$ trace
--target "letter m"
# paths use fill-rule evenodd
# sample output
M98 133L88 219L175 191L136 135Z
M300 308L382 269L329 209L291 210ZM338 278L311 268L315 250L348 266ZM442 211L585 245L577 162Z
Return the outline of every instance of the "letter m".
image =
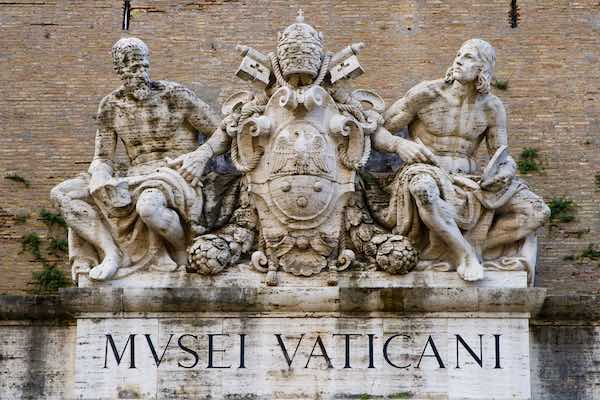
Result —
M109 343L112 350L114 356L117 362L117 366L120 364L124 355L128 345L130 344L130 368L136 368L135 363L135 334L130 334L125 344L123 349L119 355L116 345L111 334L106 334L105 355L105 362L103 368L107 368L108 350Z

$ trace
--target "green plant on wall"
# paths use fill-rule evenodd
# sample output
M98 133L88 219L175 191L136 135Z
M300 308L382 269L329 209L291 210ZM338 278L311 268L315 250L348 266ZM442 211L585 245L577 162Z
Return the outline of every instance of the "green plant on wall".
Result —
M551 213L550 218L550 222L555 222L557 221L563 223L572 222L575 218L575 213L576 203L568 198L559 197L555 197L548 203Z
M21 240L22 252L27 251L31 253L36 260L42 264L42 270L32 272L32 279L35 286L35 291L42 293L54 292L63 287L69 286L70 282L63 270L56 265L49 262L44 255L42 251L43 238L36 232L31 232L24 235ZM68 249L68 243L65 237L67 225L63 218L60 214L49 211L45 209L40 209L39 214L40 218L48 228L48 238L49 242L47 252L57 257L63 258ZM15 173L10 173L5 176L6 179L21 183L26 187L30 187L30 182L25 178ZM20 209L17 213L15 219L17 223L25 223L29 215L28 211L24 209Z
M401 392L393 394L392 394L387 397L391 400L400 400L409 399L413 398L413 393L411 392Z
M42 270L32 272L32 279L35 286L35 291L39 293L49 293L56 292L59 288L69 286L70 283L64 272L58 265L50 263L42 251L43 238L36 232L32 232L23 236L21 241L23 251L28 251L34 256L35 260L42 264ZM62 217L57 213L42 209L39 213L39 217L46 225L48 229L48 239L47 252L57 257L63 258L68 249L68 242L64 237L67 225ZM57 229L62 237L58 237Z
M525 148L521 153L519 159L517 163L518 167L520 173L524 175L528 174L530 172L536 171L540 171L541 167L538 163L537 158L538 160L538 153L536 149L532 148Z
M45 209L41 209L39 213L40 218L47 226L51 228L57 226L67 229L67 225L65 221L62 216L58 213L54 213L49 211Z
M23 236L21 240L22 247L22 251L28 251L39 261L44 259L42 255L40 245L41 247L42 239L37 233L33 232Z
M51 265L47 263L43 263L43 267L42 271L34 271L32 274L33 282L36 287L36 291L42 293L47 293L56 292L59 288L66 287L70 285L69 279L65 275L64 271L55 265Z
M586 248L578 255L578 259L600 260L600 250L596 250L594 244L590 243L587 248Z
M600 191L600 172L599 172L595 174L595 185L598 191L599 189Z
M494 80L493 78L492 84L494 87L500 90L507 90L509 85L509 83L508 79L504 80L495 78Z
M66 253L68 250L68 243L66 239L61 239L51 238L48 246L49 252L57 256Z

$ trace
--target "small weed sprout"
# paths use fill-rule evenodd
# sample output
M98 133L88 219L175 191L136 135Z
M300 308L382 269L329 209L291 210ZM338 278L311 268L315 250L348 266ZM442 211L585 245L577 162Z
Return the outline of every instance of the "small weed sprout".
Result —
M35 291L39 293L49 293L56 292L59 288L69 286L70 282L64 272L59 266L49 263L41 249L42 239L37 233L33 232L24 236L21 240L23 251L29 251L42 266L42 271L32 271L32 279L35 286ZM42 209L39 213L40 218L48 226L48 253L61 257L68 251L68 243L66 239L53 237L51 233L54 226L67 229L67 225L60 214L55 213Z
M507 80L497 79L497 78L492 81L492 85L498 89L501 90L507 90L509 85L509 81Z
M36 291L39 293L49 293L56 292L60 288L69 286L70 282L63 271L55 265L51 265L44 262L42 271L34 271L32 274L33 282L36 286Z
M541 168L537 161L538 153L536 149L532 148L525 148L520 155L520 158L517 163L518 167L520 173L524 175L528 174L530 172L536 171L540 171Z
M594 245L595 244L590 243L587 248L582 251L577 258L581 259L585 259L586 258L592 260L600 260L600 250L595 250Z
M63 239L59 239L51 238L49 244L49 251L54 254L58 255L61 253L66 253L68 249L68 244L67 240Z
M50 228L54 226L58 226L62 227L66 229L67 225L63 217L58 213L54 213L49 211L45 209L40 209L39 215L43 222Z
M40 247L42 241L41 237L37 233L33 232L22 237L21 243L22 245L22 251L29 251L38 261L43 259Z
M555 197L550 201L548 205L551 211L550 220L552 222L557 221L563 223L567 223L573 221L575 218L575 210L576 206L575 202L567 198Z

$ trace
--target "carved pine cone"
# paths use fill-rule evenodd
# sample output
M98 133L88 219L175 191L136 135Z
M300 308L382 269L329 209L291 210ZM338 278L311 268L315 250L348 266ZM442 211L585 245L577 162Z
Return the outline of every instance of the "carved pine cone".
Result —
M189 261L187 271L199 273L205 275L214 275L222 272L225 268L238 260L241 251L239 244L234 241L232 237L225 235L220 236L210 234L197 237L188 250Z
M405 274L415 268L418 260L418 252L405 237L399 235L383 234L372 237L371 242L377 246L376 262L380 268L391 274Z

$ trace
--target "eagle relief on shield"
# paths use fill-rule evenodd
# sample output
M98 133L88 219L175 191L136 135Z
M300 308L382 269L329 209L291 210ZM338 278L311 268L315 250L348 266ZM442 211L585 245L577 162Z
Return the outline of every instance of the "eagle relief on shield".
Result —
M370 136L383 124L384 101L372 91L349 89L348 80L364 73L356 55L365 46L361 43L353 44L334 54L323 51L323 36L299 16L295 22L278 35L277 51L266 55L252 48L238 46L244 58L236 75L252 83L259 91L233 94L223 105L224 119L221 126L231 138L231 160L236 169L244 175L240 204L228 224L215 232L197 237L190 248L190 272L216 274L248 254L252 267L267 274L267 284L276 285L278 269L299 276L311 276L325 270L330 271L329 284L335 284L337 272L347 269L353 262L372 269L379 268L392 273L405 273L415 267L417 253L404 237L393 234L376 223L365 206L362 193L355 190L359 184L357 172L368 160L371 149Z

